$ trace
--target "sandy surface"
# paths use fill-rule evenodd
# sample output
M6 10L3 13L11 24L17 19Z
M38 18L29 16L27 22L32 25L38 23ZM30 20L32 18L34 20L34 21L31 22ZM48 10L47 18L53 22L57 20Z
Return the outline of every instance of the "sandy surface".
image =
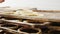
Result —
M52 12L48 13L50 12L41 12L39 13L44 14L44 18L53 19L60 19L60 12L50 13Z

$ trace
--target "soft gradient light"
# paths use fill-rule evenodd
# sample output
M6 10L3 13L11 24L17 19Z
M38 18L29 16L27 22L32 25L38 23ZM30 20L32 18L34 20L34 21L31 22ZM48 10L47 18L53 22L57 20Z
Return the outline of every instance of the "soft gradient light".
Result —
M0 7L7 6L9 6L15 9L20 8L36 8L44 10L60 10L60 0L5 0L5 2L4 3L0 3Z

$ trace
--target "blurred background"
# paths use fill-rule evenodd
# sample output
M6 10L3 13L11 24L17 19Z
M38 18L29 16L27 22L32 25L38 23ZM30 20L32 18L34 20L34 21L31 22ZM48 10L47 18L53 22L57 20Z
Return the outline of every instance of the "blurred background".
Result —
M25 8L36 8L42 10L60 10L60 0L5 0L5 2L1 3L0 2L0 7L4 7L8 6L14 9Z

